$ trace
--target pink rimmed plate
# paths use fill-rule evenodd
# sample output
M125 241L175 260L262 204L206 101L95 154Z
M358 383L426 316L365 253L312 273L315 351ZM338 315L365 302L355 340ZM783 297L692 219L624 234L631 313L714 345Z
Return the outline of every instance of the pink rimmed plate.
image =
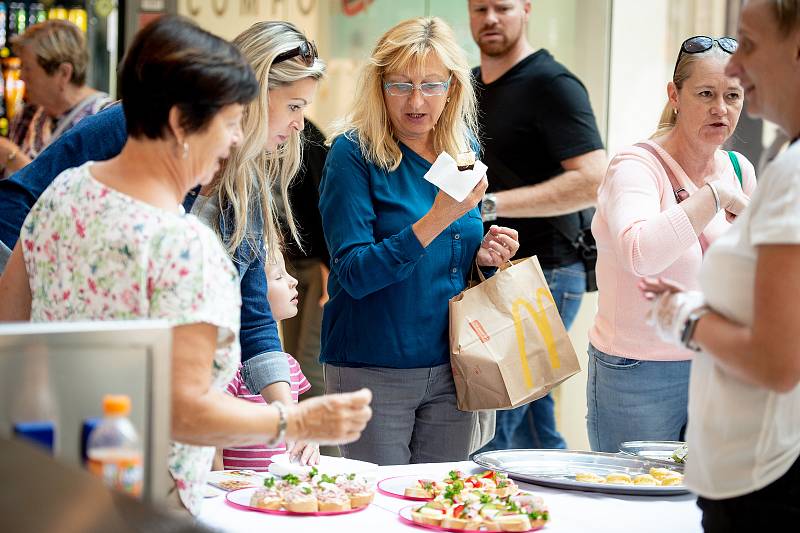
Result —
M283 509L275 510L259 508L251 505L250 501L253 494L259 488L245 488L239 490L231 491L226 494L226 498L227 504L237 509L260 512L268 514L295 516L331 516L345 514L350 514L362 511L370 505L361 506L357 508L339 511L296 512L290 511Z

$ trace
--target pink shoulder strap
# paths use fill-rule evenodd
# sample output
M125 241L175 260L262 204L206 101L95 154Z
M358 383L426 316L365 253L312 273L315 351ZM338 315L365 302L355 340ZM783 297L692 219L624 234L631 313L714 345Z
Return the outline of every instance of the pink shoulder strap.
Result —
M665 171L671 184L677 204L680 203L689 197L689 193L680 185L671 168L664 160L657 150L651 145L647 143L638 143L633 146L642 148L651 153L658 161Z

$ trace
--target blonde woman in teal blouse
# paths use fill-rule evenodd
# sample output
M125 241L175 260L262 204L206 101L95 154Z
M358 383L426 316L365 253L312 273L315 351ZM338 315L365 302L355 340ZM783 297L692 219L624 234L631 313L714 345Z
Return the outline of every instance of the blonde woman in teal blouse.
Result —
M463 202L457 202L422 178L443 150L453 155L471 145L475 151L475 100L465 53L458 47L451 29L439 18L420 18L399 23L378 41L355 98L355 108L339 127L327 159L320 190L320 209L332 266L328 288L330 299L324 310L321 353L328 393L369 387L374 391L373 419L358 442L342 447L343 456L385 464L451 461L467 459L476 422L475 414L458 411L449 360L448 300L464 289L473 262L485 267L496 267L511 258L519 247L516 231L496 226L484 237L478 204L487 186L485 177Z

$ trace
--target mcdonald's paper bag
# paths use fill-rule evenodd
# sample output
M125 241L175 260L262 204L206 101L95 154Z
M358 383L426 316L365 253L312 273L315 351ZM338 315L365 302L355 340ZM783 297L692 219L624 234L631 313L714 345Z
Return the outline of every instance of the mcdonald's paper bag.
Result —
M578 360L536 257L530 257L498 271L494 276L468 289L449 301L450 323L451 362L457 394L458 408L467 411L510 408L522 405L543 397L555 386L580 371Z

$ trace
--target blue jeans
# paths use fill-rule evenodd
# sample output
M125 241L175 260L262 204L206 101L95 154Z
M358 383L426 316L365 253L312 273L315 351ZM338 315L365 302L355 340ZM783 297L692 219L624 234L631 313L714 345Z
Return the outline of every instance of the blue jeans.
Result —
M495 438L481 449L480 452L504 449L535 448L565 449L567 444L557 430L554 412L554 402L550 394L529 404L514 409L497 411ZM543 271L565 327L569 329L578 312L586 285L586 277L584 265L580 262L552 269L544 269Z
M682 440L687 422L688 393L690 361L646 361L619 357L603 353L590 344L588 349L589 359L587 390L587 427L590 444L593 451L617 452L619 443L634 440Z

